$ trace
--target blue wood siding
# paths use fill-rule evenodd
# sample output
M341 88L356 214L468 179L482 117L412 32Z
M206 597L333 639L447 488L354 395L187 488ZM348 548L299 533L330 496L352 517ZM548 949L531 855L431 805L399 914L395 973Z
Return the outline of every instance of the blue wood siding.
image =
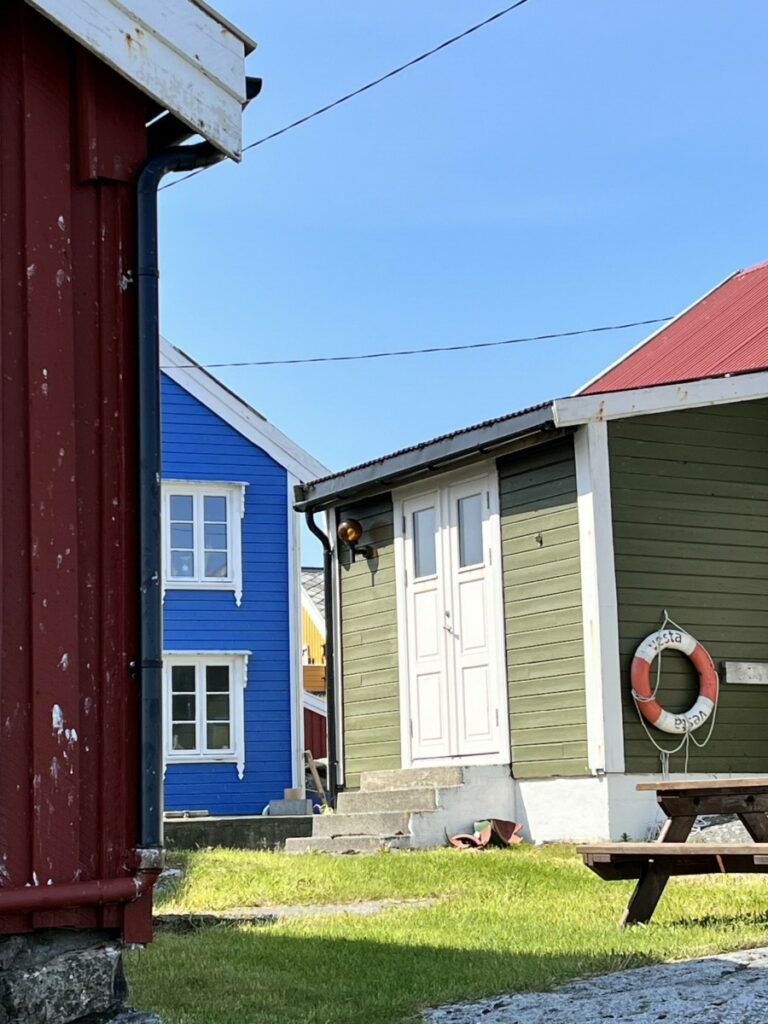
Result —
M236 764L170 764L166 770L165 805L168 810L204 809L213 814L260 813L270 799L282 797L284 788L291 786L291 742L288 502L286 470L169 378L162 374L162 444L163 478L247 483L242 531L243 597L239 608L232 591L166 590L164 605L164 648L169 651L251 651L244 699L245 769L243 780L238 779Z

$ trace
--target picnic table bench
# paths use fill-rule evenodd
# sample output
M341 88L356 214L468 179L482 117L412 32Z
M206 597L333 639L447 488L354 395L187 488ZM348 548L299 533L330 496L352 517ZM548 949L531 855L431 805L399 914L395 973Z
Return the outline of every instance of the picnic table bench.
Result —
M620 921L621 926L650 921L670 876L711 873L743 873L768 872L768 778L641 783L636 788L641 791L656 791L658 803L668 818L655 842L587 844L577 847L585 865L605 880L622 880L637 878L638 882ZM697 817L702 814L736 814L754 842L738 844L732 843L692 844L686 842Z

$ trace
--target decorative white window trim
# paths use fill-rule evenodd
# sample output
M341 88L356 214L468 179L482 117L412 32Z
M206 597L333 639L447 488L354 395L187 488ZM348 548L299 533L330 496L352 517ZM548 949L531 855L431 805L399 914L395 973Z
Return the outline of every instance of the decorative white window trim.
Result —
M244 694L248 681L248 668L251 651L165 651L163 655L163 708L164 772L169 764L235 763L239 780L244 778L245 760L244 709ZM229 668L230 723L232 743L228 750L219 752L205 751L201 740L206 723L203 712L205 705L205 667L223 665ZM195 666L196 728L198 742L196 750L174 750L172 744L172 705L171 696L172 667L190 665Z
M245 511L245 482L230 482L172 479L163 479L162 484L162 587L163 600L167 590L228 590L233 592L237 607L241 605L243 590L242 555L242 521ZM196 567L204 565L203 500L206 496L223 497L227 500L227 560L229 572L226 578L207 578L196 575L192 579L174 578L170 575L171 526L170 504L172 496L192 496L194 507L194 558Z

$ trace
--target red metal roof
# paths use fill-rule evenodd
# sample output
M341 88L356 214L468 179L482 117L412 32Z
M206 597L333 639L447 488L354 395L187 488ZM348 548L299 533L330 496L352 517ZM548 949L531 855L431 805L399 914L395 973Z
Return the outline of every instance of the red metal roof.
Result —
M579 394L589 394L666 384L754 371L768 368L768 261L735 273L581 390Z

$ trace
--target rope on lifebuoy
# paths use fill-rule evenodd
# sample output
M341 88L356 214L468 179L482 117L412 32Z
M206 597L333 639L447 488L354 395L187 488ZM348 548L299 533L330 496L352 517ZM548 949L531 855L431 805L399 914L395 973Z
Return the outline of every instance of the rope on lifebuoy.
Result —
M689 741L701 749L709 742L714 728L719 691L719 678L711 657L704 647L670 618L665 610L661 628L644 639L637 649L631 668L632 696L642 724L649 738L660 754L662 773L665 778L669 773L670 756L685 747L685 771L688 771ZM680 651L690 658L699 675L699 698L687 712L675 714L665 711L655 698L661 681L661 658L663 651L668 649ZM680 743L672 749L661 747L652 736L647 723L664 732L683 736ZM706 738L700 743L692 733L711 718L711 725ZM656 685L651 689L650 666L657 659Z

